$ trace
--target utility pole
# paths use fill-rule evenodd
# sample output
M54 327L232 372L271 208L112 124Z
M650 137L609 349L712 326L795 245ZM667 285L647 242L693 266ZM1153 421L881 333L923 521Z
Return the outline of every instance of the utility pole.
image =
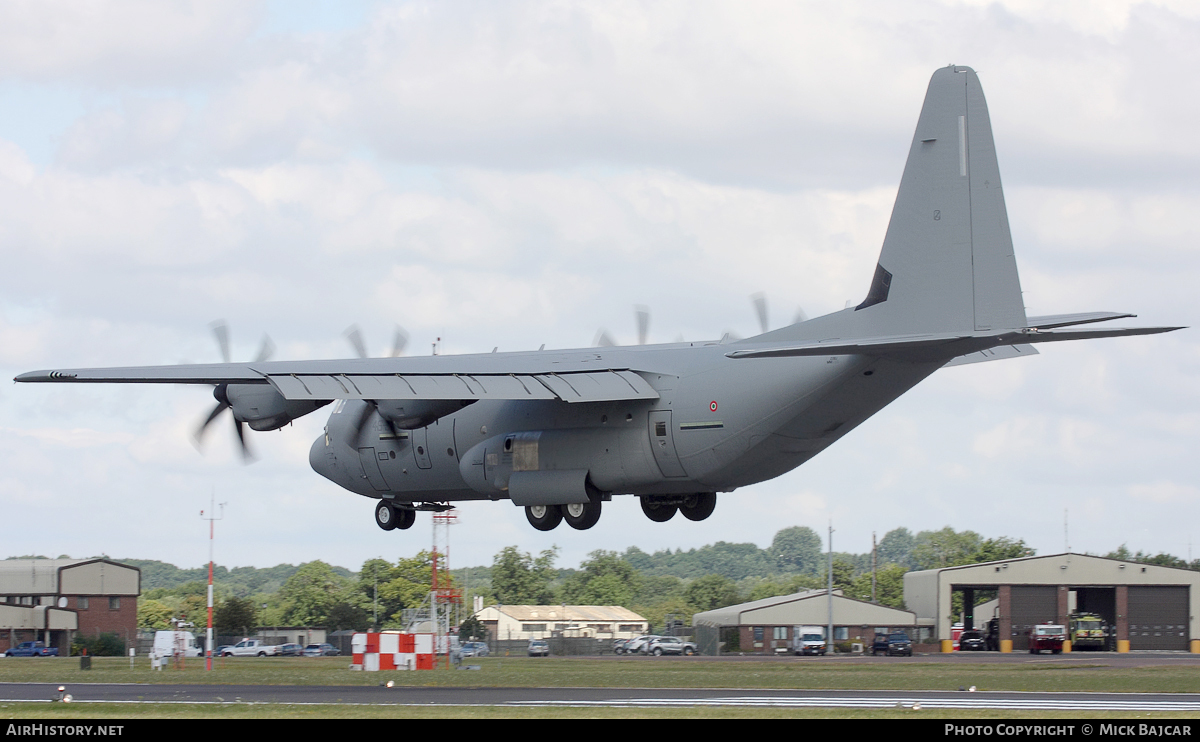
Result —
M226 503L220 503L220 516L214 516L215 491L210 500L209 516L205 517L205 510L200 512L200 517L209 521L210 527L210 558L208 568L206 651L206 671L212 671L212 657L214 645L213 626L213 570L214 521L223 519L223 510Z
M876 604L876 582L877 560L877 552L876 533L872 532L872 585L871 602Z
M834 531L832 528L832 522L830 519L828 533L828 547L827 586L828 615L827 638L827 654L834 655L833 636L833 598L832 561L833 557L832 544L832 535Z

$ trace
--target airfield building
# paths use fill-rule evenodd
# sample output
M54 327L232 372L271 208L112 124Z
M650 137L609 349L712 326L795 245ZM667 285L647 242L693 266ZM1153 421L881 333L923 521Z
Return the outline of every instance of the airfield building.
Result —
M781 654L791 650L796 631L803 625L826 627L830 619L831 602L824 589L767 598L695 614L693 620L696 641L702 654L742 653L747 654ZM840 590L834 590L832 596L833 642L839 644L846 643L863 645L868 651L875 635L904 630L916 642L929 633L929 622L925 622L925 631L916 613L844 597Z
M43 641L48 646L58 647L61 656L66 656L76 635L94 636L104 633L115 633L128 643L137 640L137 600L140 593L140 569L107 559L92 559L20 559L0 561L0 652L24 641Z
M1114 630L1115 650L1182 650L1200 653L1200 572L1086 555L1064 553L913 572L904 575L905 604L924 620L933 623L938 639L951 639L952 625L961 620L965 628L982 628L990 619L997 619L999 640L1011 642L1011 651L1027 651L1029 630L1038 623L1066 624L1072 610L1099 614ZM963 606L974 606L978 598L996 596L995 606L982 615L975 606L956 616L951 599L956 592L963 594Z
M545 639L554 636L608 640L632 638L649 632L649 622L643 617L626 608L618 606L530 605L492 605L475 614L488 630L492 641L527 641L533 639Z

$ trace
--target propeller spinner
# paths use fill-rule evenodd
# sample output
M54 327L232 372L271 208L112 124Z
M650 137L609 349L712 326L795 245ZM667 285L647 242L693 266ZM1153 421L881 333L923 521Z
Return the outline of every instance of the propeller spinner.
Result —
M203 439L207 429L225 410L232 408L228 396L228 384L219 384L214 387L213 395L217 403L205 420L197 429L193 435L194 441L198 448L202 447ZM230 364L231 358L228 325L223 321L215 321L211 326L224 362ZM255 457L250 449L244 433L244 422L238 419L231 411L235 430L244 462L252 462ZM254 362L262 362L268 360L276 349L269 337L265 335Z

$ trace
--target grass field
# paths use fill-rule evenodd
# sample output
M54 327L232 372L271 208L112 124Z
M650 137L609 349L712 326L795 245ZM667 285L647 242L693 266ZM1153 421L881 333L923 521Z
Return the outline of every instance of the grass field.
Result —
M558 658L492 657L468 660L467 664L479 666L479 670L438 669L433 671L369 673L350 671L347 658L230 658L214 660L214 671L204 671L204 660L188 660L183 668L152 672L147 659L139 657L131 670L128 658L94 658L91 671L81 671L79 658L0 658L0 682L49 682L298 685L377 685L383 678L405 686L480 687L574 687L804 689L953 690L974 685L978 690L1200 693L1200 665L1193 663L1132 668L1112 667L1100 664L920 662L858 663L779 658L734 662L696 658Z
M189 660L183 668L153 672L143 657L131 668L128 658L94 658L91 671L81 671L79 658L0 659L0 682L303 685L376 685L388 679L401 686L484 687L566 687L905 690L956 690L974 685L980 691L1060 691L1200 693L1200 666L1192 662L1135 668L1113 667L1101 664L921 662L863 663L766 658L759 660L724 661L695 658L557 658L491 657L467 661L480 669L369 673L350 671L347 658L231 658L214 661L214 672L205 672L203 660ZM913 718L912 710L882 710L702 708L683 709L452 707L275 706L231 704L227 706L159 705L131 707L118 704L16 704L0 704L1 718L372 718L378 717L447 718ZM1063 712L1040 713L1031 711L961 712L920 712L923 718L967 719L1006 718L1063 718ZM1123 718L1124 714L1071 714L1071 718ZM1158 719L1190 715L1154 715Z

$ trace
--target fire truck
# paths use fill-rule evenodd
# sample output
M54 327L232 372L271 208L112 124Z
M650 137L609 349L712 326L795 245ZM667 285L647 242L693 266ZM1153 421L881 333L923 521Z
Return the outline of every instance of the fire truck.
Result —
M1084 650L1103 651L1109 649L1109 627L1103 618L1097 614L1085 612L1075 612L1070 615L1068 625L1072 651Z

